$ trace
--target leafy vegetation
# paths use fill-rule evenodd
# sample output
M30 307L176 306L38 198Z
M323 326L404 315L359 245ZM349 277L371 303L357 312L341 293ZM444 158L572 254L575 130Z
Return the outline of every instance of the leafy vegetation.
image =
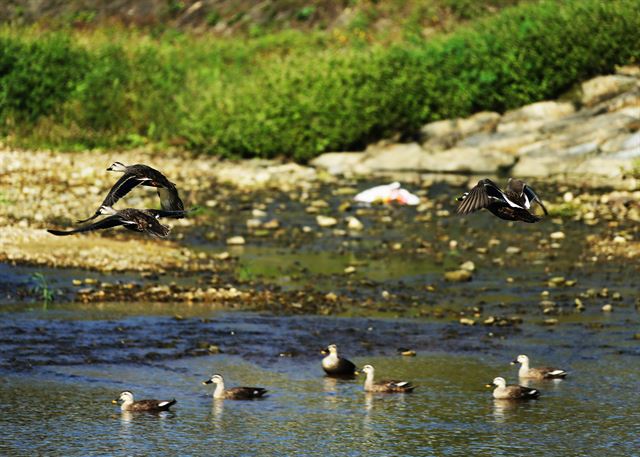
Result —
M53 302L54 298L53 290L49 286L46 277L41 273L34 273L31 278L34 284L32 288L32 292L41 298L42 302L43 308L46 308L49 304Z
M26 146L47 146L66 149L173 145L201 152L231 156L287 156L303 162L324 151L360 148L372 141L398 133L409 136L427 121L467 115L480 110L504 110L558 95L580 80L612 70L615 65L640 59L640 4L636 1L567 0L520 4L452 31L427 38L408 27L406 37L390 42L374 39L367 30L372 17L358 15L347 28L303 33L292 29L251 38L214 40L177 31L117 33L108 29L78 32L49 32L31 28L8 28L0 33L0 126L8 143ZM316 12L309 8L300 14L309 18ZM449 0L453 6L461 7L461 0Z

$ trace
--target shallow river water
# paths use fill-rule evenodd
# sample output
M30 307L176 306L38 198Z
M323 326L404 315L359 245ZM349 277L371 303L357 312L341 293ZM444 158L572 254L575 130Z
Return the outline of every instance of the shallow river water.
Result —
M589 328L580 322L565 325L562 331L527 325L509 337L483 344L486 329L476 328L451 340L444 338L451 324L421 320L309 317L281 317L250 313L210 312L194 309L189 317L177 322L171 315L140 316L128 305L112 305L100 311L68 305L59 309L3 312L1 334L13 336L2 340L0 399L2 405L0 447L1 455L400 455L636 455L640 444L640 373L638 344L628 336L633 326L623 313L608 318L606 330ZM373 363L379 375L413 380L419 387L411 395L364 394L361 380L333 380L322 375L319 350L328 340L338 343L357 364ZM484 385L499 374L515 381L516 368L508 364L517 353L527 353L535 361L561 366L571 373L565 381L532 383L543 392L539 400L518 405L494 401ZM200 383L214 372L223 373L228 385L256 385L268 388L271 395L260 401L212 401L210 389ZM122 413L109 401L128 388L140 398L175 398L179 401L172 412L158 414ZM181 354L181 343L191 337L221 344L224 353L197 356ZM397 346L417 348L417 357L396 356ZM153 343L175 343L155 350L157 356L145 357ZM47 339L35 336L43 331Z
M625 456L640 455L640 345L638 321L638 264L595 256L585 239L591 234L610 238L614 230L638 231L630 222L619 227L603 222L593 228L571 219L550 218L536 225L505 224L485 212L463 219L410 208L378 207L357 212L365 228L359 233L316 227L314 215L297 202L275 198L261 208L281 221L281 235L258 234L245 229L252 207L211 217L220 232L212 241L205 235L212 227L200 223L182 233L184 244L210 253L228 250L233 258L232 273L214 284L253 291L273 286L274 294L294 290L334 293L349 299L348 305L329 309L330 316L308 315L323 312L305 301L235 307L254 311L235 311L197 302L76 302L78 289L105 281L112 285L144 287L171 283L206 288L218 277L210 273L161 273L158 277L0 264L0 456L176 455L462 456ZM540 399L520 404L494 401L485 385L498 375L516 383L517 369L508 363L521 353L529 355L533 365L554 365L570 371L566 381L530 383L542 392ZM337 380L324 377L319 350L335 342L343 354L359 365L374 364L378 378L403 378L419 386L413 394L387 395L363 393L363 379ZM212 401L210 388L200 383L214 373L224 374L227 385L263 386L270 395L261 401ZM122 413L110 402L123 390L132 390L137 398L178 399L173 411L156 415ZM476 264L472 282L448 283L442 275L468 259ZM56 291L54 303L40 304L38 293L29 293L36 272ZM225 238L240 233L248 239L245 247L225 247ZM399 347L416 350L416 357L399 356ZM332 215L345 198L330 197ZM436 196L443 206L452 210L449 196ZM472 318L476 325L461 325L459 317ZM575 306L576 297L585 305L581 313ZM613 304L613 312L602 312L605 304Z

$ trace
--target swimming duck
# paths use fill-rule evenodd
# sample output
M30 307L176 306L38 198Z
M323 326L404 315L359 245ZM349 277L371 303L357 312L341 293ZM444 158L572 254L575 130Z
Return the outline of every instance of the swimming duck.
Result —
M353 376L357 374L356 367L352 362L345 358L338 356L337 346L334 344L330 344L326 349L321 352L328 355L322 359L322 367L326 374L332 376Z
M495 386L496 387L493 392L493 398L500 400L524 400L538 398L541 393L536 389L530 388L518 385L507 385L505 379L501 377L496 377L491 384L487 384L487 387Z
M184 217L187 211L169 211L149 209L139 210L141 209L128 208L117 211L110 207L105 206L101 206L98 213L109 216L97 222L75 229L67 231L48 229L47 231L52 234L58 236L65 236L77 233L110 228L121 226L129 230L146 233L154 236L163 238L169 236L170 228L160 223L157 218L164 217Z
M520 378L541 380L544 379L560 379L566 377L568 373L564 370L551 367L543 367L533 368L529 367L529 358L525 355L518 355L516 359L511 362L512 365L520 363L521 365L518 373Z
M160 198L162 209L166 211L180 211L184 210L184 206L179 196L178 191L174 183L170 182L162 173L155 169L146 165L138 164L128 166L116 161L106 171L121 172L125 174L116 182L107 195L101 205L102 206L112 207L116 202L127 194L135 187L139 185L157 188L158 195ZM78 220L78 223L83 223L92 220L101 215L100 208L90 217L83 220ZM178 218L184 216L172 216Z
M219 374L213 374L211 378L203 382L204 385L214 383L216 387L213 393L213 399L247 400L261 398L267 393L266 389L259 387L236 387L225 390L223 376Z
M117 399L112 400L112 403L117 404L121 401L120 407L122 411L147 411L152 412L167 411L170 407L176 403L176 399L168 400L162 400L148 399L135 401L132 392L128 391L122 391Z
M542 218L530 212L532 202L538 203L546 216L548 212L540 199L530 186L521 180L510 178L504 191L499 188L491 179L481 179L476 186L457 199L460 203L457 210L458 214L465 215L476 211L485 208L498 217L505 220L520 221L531 223L539 222Z
M367 392L396 393L411 393L415 388L409 381L386 380L374 383L374 367L371 365L365 365L361 371L366 374L366 377L364 385L364 390Z

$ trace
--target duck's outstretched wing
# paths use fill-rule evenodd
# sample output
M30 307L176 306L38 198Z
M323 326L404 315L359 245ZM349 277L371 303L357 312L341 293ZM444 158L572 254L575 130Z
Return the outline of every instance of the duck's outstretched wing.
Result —
M504 201L504 194L495 183L488 179L484 179L479 181L477 185L468 192L462 195L458 200L460 203L457 210L457 214L465 215L476 211L488 207L492 200L497 200Z
M173 185L170 187L158 187L157 192L161 202L162 209L166 211L180 211L184 210L184 205L182 201L179 196L177 188ZM183 216L172 216L175 217L185 217Z
M545 215L548 215L548 212L541 200L532 188L525 184L523 188L523 192L529 202L537 202L540 205L543 210ZM530 203L527 205L527 209L530 208Z
M193 209L188 211L182 210L172 210L166 211L168 210L147 209L145 211L154 217L159 218L184 218L188 213L193 211Z
M127 173L125 173L112 187L100 206L105 206L112 207L115 203L126 195L137 186L142 184L150 179ZM92 216L86 219L76 221L79 223L87 222L101 215L98 209Z
M56 230L52 229L48 229L47 231L52 234L58 236L64 236L71 235L77 233L85 232L116 227L122 225L129 224L129 222L123 221L120 216L116 215L112 215L95 223L75 229L67 231Z

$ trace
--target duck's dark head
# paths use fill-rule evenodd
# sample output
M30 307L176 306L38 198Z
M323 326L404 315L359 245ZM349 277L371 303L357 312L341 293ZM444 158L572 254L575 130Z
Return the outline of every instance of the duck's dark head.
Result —
M107 171L122 172L126 172L127 167L122 163L117 161L107 168Z
M521 194L524 192L524 187L525 183L522 180L513 178L509 178L507 185L507 189L516 193Z

